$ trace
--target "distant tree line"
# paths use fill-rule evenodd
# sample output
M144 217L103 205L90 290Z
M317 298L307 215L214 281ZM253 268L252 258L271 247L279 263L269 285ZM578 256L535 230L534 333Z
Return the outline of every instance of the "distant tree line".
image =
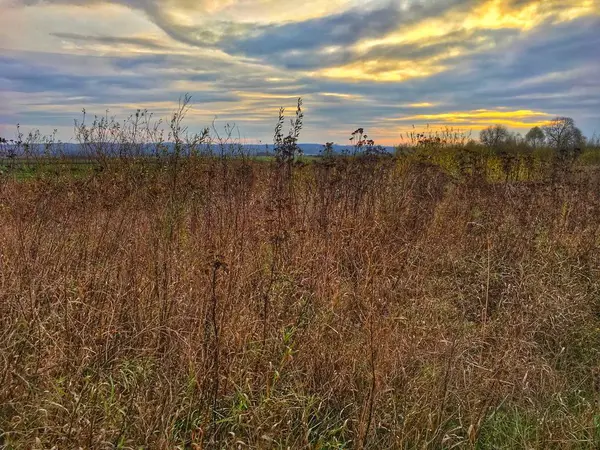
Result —
M553 148L557 150L573 150L585 146L586 140L581 131L575 124L574 120L569 117L557 117L542 127L536 126L530 129L524 137L520 134L510 132L507 127L500 125L493 125L486 128L480 132L480 140L482 144L491 148L497 148L506 146L508 144L526 144L534 148L545 146Z

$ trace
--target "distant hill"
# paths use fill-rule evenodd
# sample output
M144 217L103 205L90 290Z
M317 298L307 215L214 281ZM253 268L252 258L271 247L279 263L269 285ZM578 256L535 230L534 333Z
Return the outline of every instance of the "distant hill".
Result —
M76 143L60 143L53 146L50 150L50 155L53 156L63 155L68 156L86 156L87 152L83 149L81 145ZM252 155L261 155L274 154L275 150L273 145L261 145L256 144L252 145L241 145L242 152ZM304 154L314 156L322 153L324 145L315 143L300 143L298 145ZM334 153L354 152L354 148L351 146L334 144L333 149ZM5 157L16 147L6 144L0 147L0 157ZM154 144L147 144L143 146L143 153L149 155L153 154L157 148ZM225 147L225 153L234 149L239 152L240 147L234 145ZM118 153L119 147L115 145L107 144L112 153ZM213 144L212 148L217 154L220 150L218 144ZM382 147L390 153L394 153L394 147ZM40 144L36 152L44 152L44 147ZM167 148L172 149L174 145L173 143L167 143Z

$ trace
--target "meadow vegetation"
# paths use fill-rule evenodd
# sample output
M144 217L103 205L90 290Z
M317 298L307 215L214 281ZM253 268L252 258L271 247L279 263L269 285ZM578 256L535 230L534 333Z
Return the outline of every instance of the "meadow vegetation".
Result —
M76 448L315 448L361 448L594 449L600 446L600 173L598 146L592 140L556 148L534 132L530 140L504 135L481 144L454 130L414 132L393 156L386 153L360 129L351 134L356 152L336 156L327 144L321 157L308 161L298 160L298 144L303 118L300 102L287 135L283 110L276 125L274 158L259 160L248 156L232 136L231 127L188 135L183 122L188 102L184 100L165 130L148 114L140 111L123 124L103 118L77 124L77 137L88 153L79 162L57 154L58 143L48 138L1 144L14 153L0 178L0 447L9 449ZM14 175L29 166L29 176Z

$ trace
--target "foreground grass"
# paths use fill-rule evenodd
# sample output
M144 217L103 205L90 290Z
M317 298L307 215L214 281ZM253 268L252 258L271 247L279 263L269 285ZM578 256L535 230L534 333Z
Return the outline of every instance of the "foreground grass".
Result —
M434 165L385 158L343 159L288 167L254 161L199 158L168 164L121 166L79 177L3 178L0 186L0 441L5 448L552 448L594 449L600 447L600 324L599 177L595 169L536 182L488 183L479 177L453 178Z

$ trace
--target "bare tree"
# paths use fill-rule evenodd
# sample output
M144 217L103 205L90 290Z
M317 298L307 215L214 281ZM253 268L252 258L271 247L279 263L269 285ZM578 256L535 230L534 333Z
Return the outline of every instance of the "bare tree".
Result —
M542 145L545 140L545 136L543 131L540 127L536 126L529 130L525 137L526 142L533 147L536 148Z
M580 147L585 143L584 138L580 129L576 127L573 119L569 117L556 117L547 125L543 127L543 130L547 143L552 147L559 150L566 149L572 149Z
M506 142L510 139L511 135L510 131L506 127L502 125L494 125L485 129L480 132L480 141L485 145L489 147L497 147Z

